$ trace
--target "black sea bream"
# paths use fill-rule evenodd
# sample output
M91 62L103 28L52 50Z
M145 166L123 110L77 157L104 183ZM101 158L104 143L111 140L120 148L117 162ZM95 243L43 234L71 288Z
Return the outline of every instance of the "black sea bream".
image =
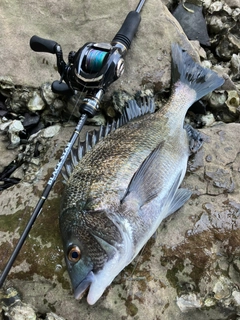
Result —
M157 112L146 114L130 121L107 134L107 128L102 128L100 133L94 134L91 141L92 148L88 151L82 151L83 145L79 147L79 157L84 153L82 159L75 165L67 181L60 216L60 226L67 267L74 291L75 298L79 299L88 288L87 298L88 304L94 304L123 268L129 264L148 240L154 233L164 218L178 209L191 197L191 191L179 187L185 175L189 155L201 146L200 134L188 125L184 126L184 119L187 111L194 102L223 84L224 80L211 70L202 67L193 61L191 57L177 45L172 45L172 94L167 104ZM151 110L154 101L148 101ZM136 106L136 102L132 101L131 104ZM86 142L86 149L90 143Z

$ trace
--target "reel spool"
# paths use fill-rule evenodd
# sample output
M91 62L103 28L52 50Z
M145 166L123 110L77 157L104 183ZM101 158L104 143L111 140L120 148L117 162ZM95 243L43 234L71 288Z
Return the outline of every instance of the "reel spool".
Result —
M90 73L95 73L100 72L100 71L104 65L108 57L108 52L95 49L90 49L87 53L84 59L85 60L83 64L84 71Z

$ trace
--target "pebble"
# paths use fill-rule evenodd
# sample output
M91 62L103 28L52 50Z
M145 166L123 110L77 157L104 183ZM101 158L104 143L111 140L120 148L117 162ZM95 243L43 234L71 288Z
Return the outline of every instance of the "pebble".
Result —
M207 9L208 8L209 8L212 2L212 0L203 0L202 5L203 3L203 8Z
M231 295L231 291L229 286L230 284L230 280L223 276L221 276L217 282L215 284L213 288L214 296L215 299L220 300L229 298Z
M4 314L5 317L10 320L37 320L36 314L34 310L31 306L24 303L19 304L21 305L16 305L8 310L5 311Z
M39 122L40 118L39 114L33 113L35 114L25 113L24 116L23 126L26 127L32 126L37 124Z
M220 1L215 1L217 2L213 2L209 7L208 10L210 14L214 14L212 13L216 12L220 11L223 7L223 3Z
M199 297L194 293L190 293L188 294L184 294L179 297L177 297L177 304L180 309L183 313L188 312L191 310L198 308L201 308L202 304L202 303Z
M223 4L223 10L229 15L231 15L233 10L226 4Z
M11 77L4 76L0 76L0 92L3 96L7 97L11 95L11 93L15 88L15 87L11 78Z
M212 108L218 108L224 105L225 101L227 100L227 96L225 92L224 91L222 92L212 92L212 93L209 100L209 104L211 107Z
M51 83L47 82L48 83L44 83L41 87L43 100L45 101L47 105L49 105L53 104L54 101L58 95L52 92L51 87Z
M240 292L235 290L232 292L232 295L235 301L237 306L240 307Z
M38 92L34 91L31 99L28 101L27 106L29 110L33 112L37 111L42 110L45 108L45 104L42 98Z
M2 120L0 124L0 129L1 131L5 131L7 127L9 127L12 122L13 121L9 120L5 121L2 117Z
M240 54L233 54L231 60L230 59L231 68L233 76L240 78Z
M215 305L216 303L216 301L212 298L206 298L204 302L204 305L207 307L211 307Z
M223 29L224 25L221 19L221 17L213 15L210 19L208 24L210 32L214 34L218 34Z
M239 107L240 103L239 95L238 95L237 91L232 90L228 90L230 91L227 91L228 97L226 101L227 106L229 107L230 111L235 112L236 112L237 108Z
M208 111L206 115L202 115L201 120L204 125L204 126L208 127L212 125L216 122L215 118L213 114L209 112Z
M201 65L205 68L209 68L209 70L212 66L212 65L211 61L207 60L205 60L201 62Z
M43 137L46 138L50 138L55 136L59 131L61 127L59 124L55 124L57 125L50 126L46 128L41 131Z
M20 144L20 140L19 133L20 132L24 130L24 128L21 121L19 120L13 120L9 126L8 130L8 134L10 139L10 144L9 148L11 148L11 149L16 147Z
M232 13L232 18L236 21L238 21L240 16L240 8L236 8Z
M239 0L225 0L226 4L231 8L235 8L239 7Z
M65 320L63 317L59 316L54 313L50 312L52 313L48 313L46 316L46 319L44 320Z

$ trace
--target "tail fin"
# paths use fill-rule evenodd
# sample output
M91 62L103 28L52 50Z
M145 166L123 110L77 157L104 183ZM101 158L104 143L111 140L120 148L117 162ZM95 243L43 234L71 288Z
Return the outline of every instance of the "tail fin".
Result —
M190 57L188 53L183 51L177 44L172 44L172 80L173 84L179 81L188 85L190 88L195 90L197 94L196 100L198 100L205 95L219 87L224 83L224 79L220 77L213 71L209 69L204 68L197 63Z

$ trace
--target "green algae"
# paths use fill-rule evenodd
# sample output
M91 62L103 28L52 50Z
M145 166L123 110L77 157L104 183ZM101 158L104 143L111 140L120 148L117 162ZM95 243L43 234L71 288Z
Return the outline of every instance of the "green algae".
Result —
M138 313L138 309L136 305L129 299L128 298L125 302L126 310L127 314L131 316L132 317L133 317Z
M166 277L168 280L172 287L176 288L177 292L181 289L178 277L178 273L184 270L184 266L183 261L178 261L172 268L167 270Z
M60 199L55 197L46 201L42 211L38 217L17 258L14 264L15 267L19 266L16 272L11 272L8 277L10 279L14 279L29 280L33 279L34 275L42 276L46 279L52 280L54 276L58 282L62 283L63 288L70 289L69 282L62 276L66 269L62 264L63 256L63 252L58 223L58 217L60 205ZM29 207L10 215L1 215L0 218L1 232L5 232L8 236L3 238L0 246L0 269L2 270L11 254L13 249L16 244L26 225L33 210L34 209ZM62 187L57 186L54 191L59 191ZM21 269L21 264L27 265L27 268L25 267ZM61 268L57 268L56 266L61 266Z

